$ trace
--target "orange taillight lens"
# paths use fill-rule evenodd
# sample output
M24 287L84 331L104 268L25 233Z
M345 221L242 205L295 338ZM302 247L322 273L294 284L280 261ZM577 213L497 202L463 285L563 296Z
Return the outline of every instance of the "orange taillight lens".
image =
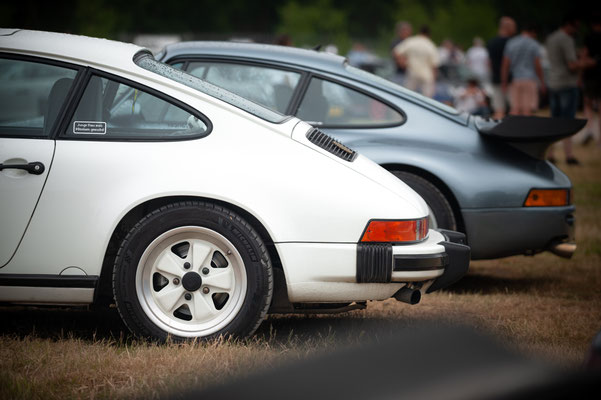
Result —
M538 207L561 206L565 206L570 204L571 196L571 190L567 189L531 189L523 206L530 207Z
M428 217L415 220L374 220L370 221L361 239L361 242L413 242L423 240L428 234Z

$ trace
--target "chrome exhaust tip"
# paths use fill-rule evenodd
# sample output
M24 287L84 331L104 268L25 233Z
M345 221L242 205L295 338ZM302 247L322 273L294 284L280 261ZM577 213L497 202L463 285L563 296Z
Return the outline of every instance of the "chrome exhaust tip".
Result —
M569 243L557 242L550 245L547 249L554 254L560 257L570 259L576 250L578 246L574 243Z
M418 304L421 299L421 293L419 289L411 289L406 286L396 292L393 297L397 300L403 302L413 305Z

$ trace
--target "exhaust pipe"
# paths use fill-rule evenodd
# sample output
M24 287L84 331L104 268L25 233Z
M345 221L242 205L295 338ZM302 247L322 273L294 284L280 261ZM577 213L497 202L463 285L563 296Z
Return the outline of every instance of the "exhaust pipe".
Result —
M576 250L577 246L575 243L569 243L555 242L550 245L547 249L554 254L560 257L570 259Z
M416 289L411 289L406 286L396 292L393 297L397 300L403 302L413 305L418 304L421 299L421 294L420 290Z

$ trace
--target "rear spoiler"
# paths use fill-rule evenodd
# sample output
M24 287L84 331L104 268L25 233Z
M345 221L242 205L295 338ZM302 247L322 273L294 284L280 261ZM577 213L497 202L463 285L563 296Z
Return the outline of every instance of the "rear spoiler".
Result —
M550 145L559 140L563 139L572 135L583 129L586 123L586 119L573 119L527 116L508 116L500 121L478 118L475 122L476 127L480 134L489 138L505 142L534 157L543 159L547 150Z

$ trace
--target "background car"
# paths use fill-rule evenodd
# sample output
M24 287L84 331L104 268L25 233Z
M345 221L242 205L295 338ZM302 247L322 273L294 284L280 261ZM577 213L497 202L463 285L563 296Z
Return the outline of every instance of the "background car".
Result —
M244 337L253 333L268 312L336 309L352 303L395 298L415 305L423 294L445 287L466 273L469 262L469 247L463 245L464 237L456 232L428 230L428 207L415 192L369 160L294 117L287 117L156 61L149 51L130 44L63 34L0 29L0 58L5 65L36 70L55 79L30 84L46 106L40 111L36 99L26 102L20 111L0 120L0 302L31 304L109 304L114 301L124 322L135 334L157 340L228 335ZM5 98L12 88L0 85L0 98Z
M505 134L489 134L496 122L479 119L405 89L391 82L350 66L344 57L308 50L260 44L216 42L183 42L167 46L156 58L275 110L301 118L373 160L417 191L426 201L431 211L431 226L466 232L474 260L550 251L568 258L576 248L573 242L574 207L571 200L571 183L568 177L552 164L544 160L544 150L554 141L578 131L582 125L581 121L566 124L540 119L514 119L497 129Z

